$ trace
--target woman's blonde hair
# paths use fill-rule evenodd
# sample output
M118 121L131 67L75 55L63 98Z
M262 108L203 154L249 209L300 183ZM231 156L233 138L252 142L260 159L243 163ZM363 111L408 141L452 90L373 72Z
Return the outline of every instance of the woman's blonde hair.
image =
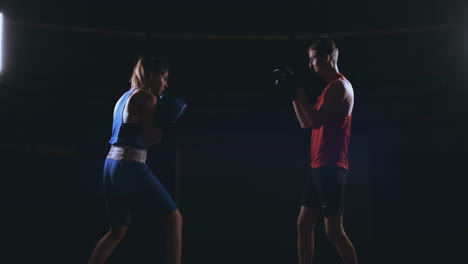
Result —
M164 58L159 56L157 57L148 57L142 56L144 57L139 57L137 62L135 66L130 80L131 84L131 88L138 87L145 88L149 88L150 74L153 73L159 74L163 74L169 71L169 65L168 61Z

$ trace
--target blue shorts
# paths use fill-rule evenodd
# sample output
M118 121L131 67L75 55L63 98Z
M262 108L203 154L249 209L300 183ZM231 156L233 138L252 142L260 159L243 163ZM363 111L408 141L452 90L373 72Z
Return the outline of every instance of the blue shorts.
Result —
M125 226L132 223L132 216L136 210L142 209L145 210L153 210L160 216L171 214L177 208L172 198L164 187L152 172L147 164L135 161L123 160L106 159L104 166L103 177L108 220L111 226Z

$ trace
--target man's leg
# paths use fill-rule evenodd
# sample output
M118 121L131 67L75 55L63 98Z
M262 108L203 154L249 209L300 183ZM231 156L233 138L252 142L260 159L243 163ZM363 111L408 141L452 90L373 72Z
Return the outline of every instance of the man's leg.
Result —
M298 217L297 224L297 230L298 236L297 243L299 264L311 264L313 259L314 253L314 229L318 220L320 216L320 210L302 206Z
M129 227L125 226L121 226L119 227L111 227L107 233L100 239L92 253L90 258L88 264L103 264L109 257L115 248L122 239Z
M161 219L165 230L166 238L166 242L167 264L181 264L182 236L182 226L183 222L182 217L179 210L175 210L170 214L166 216L162 216Z
M352 243L346 234L343 227L343 214L339 214L341 215L327 216L324 217L324 221L326 233L331 242L334 244L338 251L344 264L357 264L357 258L356 253L354 247Z

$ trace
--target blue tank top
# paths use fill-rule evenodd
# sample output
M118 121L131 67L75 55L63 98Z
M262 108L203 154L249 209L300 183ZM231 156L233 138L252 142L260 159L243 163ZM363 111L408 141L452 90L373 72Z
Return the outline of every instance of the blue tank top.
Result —
M141 125L136 123L123 123L123 115L126 104L131 95L137 88L132 88L124 94L122 100L116 104L115 115L113 121L113 125L112 136L109 142L110 144L118 146L129 146L134 147L138 149L145 149L142 138L142 134Z

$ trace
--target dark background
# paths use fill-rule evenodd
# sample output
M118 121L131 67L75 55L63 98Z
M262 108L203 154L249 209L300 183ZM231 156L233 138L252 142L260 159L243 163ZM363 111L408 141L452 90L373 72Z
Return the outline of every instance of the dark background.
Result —
M455 242L466 235L466 141L468 30L466 16L468 11L461 1L426 1L363 1L254 2L213 2L171 3L152 1L2 1L0 7L5 17L3 70L0 84L2 181L4 251L18 263L37 261L52 263L85 263L98 239L107 231L101 179L103 161L107 153L114 103L129 87L129 78L137 56L145 54L163 54L171 61L171 68L168 92L186 99L190 107L171 135L149 152L149 163L174 197L184 218L183 263L296 263L296 223L305 171L309 158L310 130L300 128L290 103L282 100L272 87L271 71L285 62L305 76L312 101L324 86L307 69L307 46L318 34L329 34L340 48L339 69L353 84L355 95L352 133L349 157L351 164L346 196L345 227L356 248L361 263L451 263L463 256L463 244ZM108 263L161 263L162 235L156 216L142 214ZM317 263L339 263L336 251L326 238L321 222L317 231Z

